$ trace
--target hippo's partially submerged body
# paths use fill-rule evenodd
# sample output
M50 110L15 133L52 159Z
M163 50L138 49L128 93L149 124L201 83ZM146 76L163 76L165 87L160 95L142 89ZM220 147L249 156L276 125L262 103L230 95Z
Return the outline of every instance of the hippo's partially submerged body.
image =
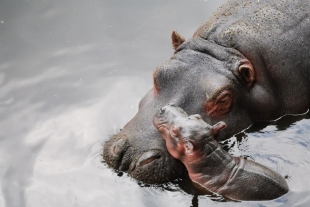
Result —
M204 187L208 190L233 200L269 200L277 198L288 192L288 185L282 176L259 164L241 157L233 157L223 150L214 137L222 129L227 126L221 121L212 127L204 122L198 114L189 116L181 109L172 105L167 105L159 110L154 119L154 124L165 140L168 151L173 157L181 161L186 167L192 181Z
M252 0L232 0L223 6L206 22L197 30L192 38L186 41L174 31L173 36L173 45L175 49L175 53L170 60L158 67L154 72L154 87L143 99L140 103L138 113L124 128L121 132L113 136L104 146L104 158L108 165L116 169L126 171L134 178L149 183L162 183L180 177L185 170L184 166L167 152L164 141L152 122L154 116L158 109L169 103L173 103L182 108L189 114L200 114L203 120L212 125L220 121L227 123L228 127L217 135L217 140L224 140L246 128L258 120L274 120L286 114L296 114L306 112L310 103L310 82L309 78L310 62L310 20L309 16L310 6L309 0L266 0L262 1Z

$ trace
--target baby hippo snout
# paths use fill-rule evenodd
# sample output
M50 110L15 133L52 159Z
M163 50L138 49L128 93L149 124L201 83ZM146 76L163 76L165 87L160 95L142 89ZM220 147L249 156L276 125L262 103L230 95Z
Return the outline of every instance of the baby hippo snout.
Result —
M186 112L182 109L178 107L177 108L175 104L169 104L159 109L159 111L155 114L154 119L154 124L157 128L162 125L165 124L171 125L175 120L181 117L187 117L187 116Z

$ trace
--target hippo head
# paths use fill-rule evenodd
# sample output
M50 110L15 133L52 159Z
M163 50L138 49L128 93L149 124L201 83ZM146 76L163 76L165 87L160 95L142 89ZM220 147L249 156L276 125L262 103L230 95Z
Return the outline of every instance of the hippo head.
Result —
M183 163L188 162L199 159L200 151L204 151L204 147L206 143L214 138L218 134L220 130L226 128L226 124L223 122L219 122L212 126L203 121L200 115L196 114L188 116L185 111L178 107L172 104L169 104L160 109L158 113L154 117L154 124L166 142L166 146L170 154L175 158L182 161ZM199 153L195 153L196 150Z
M216 137L218 141L224 140L250 126L257 117L272 114L276 107L272 91L260 86L260 76L256 76L254 68L250 61L237 50L232 48L222 46L213 41L196 36L186 41L174 31L172 37L175 52L171 59L155 69L153 74L154 86L140 102L138 112L126 125L121 132L112 136L110 140L105 143L103 153L104 159L109 166L115 169L128 172L130 176L146 183L161 183L180 178L186 170L182 163L170 155L166 148L164 139L153 124L153 118L159 109L169 103L173 103L189 114L199 114L204 121L211 125L223 120L229 126L224 130L220 131Z

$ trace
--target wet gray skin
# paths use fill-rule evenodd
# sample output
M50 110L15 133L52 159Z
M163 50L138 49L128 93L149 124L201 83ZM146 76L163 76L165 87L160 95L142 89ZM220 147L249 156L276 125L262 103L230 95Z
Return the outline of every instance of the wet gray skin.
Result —
M154 124L161 134L165 141L169 153L175 158L181 161L186 167L190 177L193 182L205 188L209 191L219 194L231 200L269 200L277 198L288 192L288 187L284 178L279 174L259 164L241 157L233 157L223 150L214 138L222 129L226 128L225 122L220 122L212 126L204 122L198 114L189 116L181 109L172 105L167 105L159 110L154 119Z
M227 128L219 133L216 137L218 141L227 139L259 120L264 121L277 119L286 114L297 114L307 112L310 102L310 80L308 75L310 67L310 28L308 11L310 11L310 5L308 0L284 1L269 0L261 1L231 0L217 10L212 17L198 28L193 37L187 40L174 31L172 35L172 41L175 52L171 59L156 68L153 74L154 80L154 86L139 104L139 111L128 123L121 132L116 134L105 144L103 154L106 163L112 168L128 172L133 177L147 183L162 183L182 176L185 171L185 167L168 153L163 139L153 124L153 117L159 109L169 103L174 103L189 114L199 114L206 123L213 125L221 120L227 123Z

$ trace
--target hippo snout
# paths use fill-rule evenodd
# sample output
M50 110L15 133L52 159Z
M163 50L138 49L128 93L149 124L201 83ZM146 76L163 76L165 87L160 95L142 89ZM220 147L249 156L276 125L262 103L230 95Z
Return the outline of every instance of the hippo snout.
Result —
M128 140L128 136L124 135L120 136L121 135L116 135L106 143L104 147L104 151L103 155L105 160L108 165L117 170L132 172L138 167L143 167L163 157L163 153L159 150L155 149L139 153L139 149L135 150L130 145Z
M178 117L186 117L187 115L187 113L182 109L176 106L175 104L171 103L170 103L159 109L157 113L155 114L154 119L154 124L156 128L163 124L169 124L169 125Z

